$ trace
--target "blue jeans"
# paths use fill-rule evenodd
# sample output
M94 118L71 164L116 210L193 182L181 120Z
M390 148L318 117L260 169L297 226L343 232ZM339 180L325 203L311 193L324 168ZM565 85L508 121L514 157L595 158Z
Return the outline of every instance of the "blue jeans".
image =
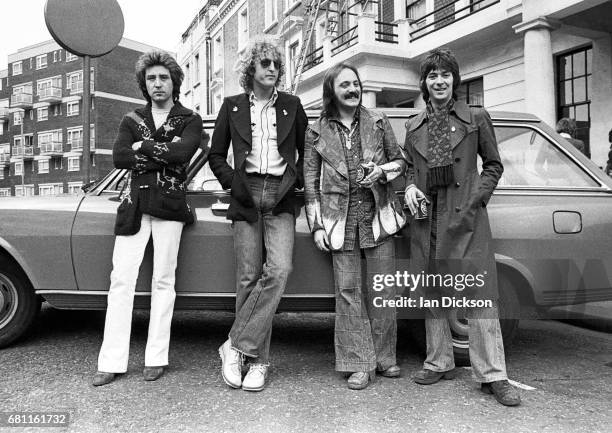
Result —
M248 175L249 186L259 215L258 221L252 223L245 221L235 221L233 225L233 233L236 262L236 317L229 334L231 339L232 347L248 357L257 358L257 362L267 364L269 360L269 351L273 318L285 288L291 269L295 230L295 217L289 213L273 215L272 210L277 202L277 192L282 178L273 176Z
M334 336L336 363L336 370L344 372L370 371L376 368L384 370L396 364L396 346L397 336L396 309L391 307L374 307L373 302L374 297L390 300L395 298L396 286L388 286L377 292L373 290L373 278L375 274L393 274L395 270L394 242L391 238L374 248L359 249L357 240L353 251L340 251L332 253L336 299L335 332ZM365 289L362 281L362 266L361 251L364 252L367 270Z

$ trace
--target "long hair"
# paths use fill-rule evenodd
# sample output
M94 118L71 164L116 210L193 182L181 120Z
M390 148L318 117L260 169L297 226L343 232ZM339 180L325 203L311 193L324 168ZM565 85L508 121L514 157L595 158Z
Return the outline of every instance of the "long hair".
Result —
M422 62L420 66L420 80L419 84L423 99L428 102L430 98L426 83L426 76L433 70L439 69L450 71L453 77L452 99L457 100L456 90L459 86L461 82L458 63L453 53L447 48L436 48L429 52L425 59Z
M268 58L276 62L280 65L278 77L275 86L278 87L284 74L284 67L283 56L277 44L273 42L270 38L260 37L253 40L246 49L244 57L238 60L238 64L235 69L239 74L239 82L241 86L247 93L253 91L253 82L256 64L262 60Z
M359 105L361 105L362 91L363 86L357 70L354 66L346 62L341 62L336 64L326 71L323 81L323 96L321 116L327 118L338 117L339 114L334 86L335 80L344 69L348 69L354 72L359 83L360 91L360 96Z
M141 55L137 61L135 66L136 78L141 91L146 100L151 104L151 99L146 86L146 69L155 66L162 66L168 69L173 85L172 98L174 102L178 102L180 95L180 90L184 77L182 69L171 55L163 51L151 51Z

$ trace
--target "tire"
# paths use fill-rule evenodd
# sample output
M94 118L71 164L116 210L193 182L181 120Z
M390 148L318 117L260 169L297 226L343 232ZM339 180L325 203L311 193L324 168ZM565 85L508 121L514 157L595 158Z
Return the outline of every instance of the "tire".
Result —
M505 352L510 347L519 325L519 320L520 304L518 298L516 289L509 278L500 271L498 278L499 294L499 316L505 319L500 319L500 324ZM461 313L458 317L457 311L454 311L449 321L452 336L455 362L456 366L470 366L469 353L468 328L467 320L461 318ZM424 320L412 320L412 325L410 328L410 335L420 352L425 353L426 349L426 340Z
M22 271L9 266L4 262L0 261L0 348L7 346L24 336L31 327L40 309L41 303L27 278Z

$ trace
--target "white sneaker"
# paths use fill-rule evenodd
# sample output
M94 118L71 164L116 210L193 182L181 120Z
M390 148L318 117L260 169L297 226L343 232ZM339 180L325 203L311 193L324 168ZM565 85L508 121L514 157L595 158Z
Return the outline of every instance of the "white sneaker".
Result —
M227 385L233 388L240 388L242 384L241 366L242 368L243 357L241 353L231 347L231 342L229 338L219 349L219 354L222 361L222 375L224 380Z
M244 379L242 383L242 389L248 391L260 391L264 389L265 385L265 381L267 377L268 365L266 364L251 364L249 370Z

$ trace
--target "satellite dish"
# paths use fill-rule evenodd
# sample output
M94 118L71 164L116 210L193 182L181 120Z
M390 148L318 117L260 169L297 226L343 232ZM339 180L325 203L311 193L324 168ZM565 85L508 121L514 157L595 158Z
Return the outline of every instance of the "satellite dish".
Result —
M99 57L108 53L116 47L122 38L124 29L124 21L121 9L117 0L47 0L44 14L47 27L55 41L63 48L72 53L81 56Z

